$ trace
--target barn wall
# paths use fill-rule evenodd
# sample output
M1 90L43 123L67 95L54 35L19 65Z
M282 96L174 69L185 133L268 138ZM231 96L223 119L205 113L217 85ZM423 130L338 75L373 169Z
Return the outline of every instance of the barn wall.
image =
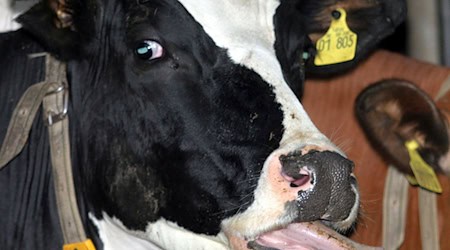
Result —
M439 4L437 0L422 1L412 0L407 0L408 7L407 24L408 47L407 51L410 56L419 59L429 62L438 64L441 63L440 40L440 26L439 28L440 21Z
M439 7L441 13L440 18L441 30L442 46L441 44L442 52L442 63L445 65L450 66L450 0L440 0Z

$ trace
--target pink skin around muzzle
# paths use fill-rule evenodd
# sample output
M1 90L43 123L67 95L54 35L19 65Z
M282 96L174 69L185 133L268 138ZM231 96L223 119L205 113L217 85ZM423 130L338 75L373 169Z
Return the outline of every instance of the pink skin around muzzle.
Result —
M253 239L248 240L234 235L228 234L228 238L233 249L243 250L248 249L257 249L301 250L316 249L336 250L351 249L382 249L380 248L362 245L351 240L324 225L318 221L313 222L305 222L299 223L293 222L289 223L283 227L278 227L274 228L268 232L264 232ZM300 190L306 190L313 188L314 184L310 181L312 177L310 172L307 167L299 167L300 178L294 179L284 174L279 159L280 154L273 154L269 159L267 171L268 180L264 183L271 186L271 190L275 191L279 201L286 203L295 200Z

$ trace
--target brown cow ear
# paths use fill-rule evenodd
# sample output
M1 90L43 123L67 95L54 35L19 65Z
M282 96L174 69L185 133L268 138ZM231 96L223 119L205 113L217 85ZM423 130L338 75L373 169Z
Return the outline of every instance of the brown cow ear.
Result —
M384 80L371 85L360 93L356 100L356 114L363 129L370 140L389 160L401 170L406 173L412 174L409 164L409 156L404 143L410 140L415 140L420 144L419 152L426 162L436 170L440 170L439 161L448 151L449 143L449 139L446 120L440 112L431 98L425 93L412 83L401 80Z
M352 67L362 59L366 57L369 52L374 49L379 42L388 35L392 34L397 26L404 21L406 14L406 4L404 0L343 0L339 1L331 0L324 0L320 1L314 0L305 0L298 3L297 8L301 13L304 18L304 27L312 42L313 47L311 52L312 56L307 62L306 67L307 73L320 74L332 74L344 71ZM317 66L314 63L316 52L315 47L317 42L328 30L330 26L335 11L340 8L344 9L347 15L346 19L348 26L357 36L357 43L355 56L353 60L341 63Z
M81 44L92 37L94 31L93 14L94 6L88 2L92 1L61 0L49 0L38 3L22 15L17 18L17 21L22 24L23 28L32 34L44 47L48 51L58 57L64 59L70 59L79 56L82 52Z

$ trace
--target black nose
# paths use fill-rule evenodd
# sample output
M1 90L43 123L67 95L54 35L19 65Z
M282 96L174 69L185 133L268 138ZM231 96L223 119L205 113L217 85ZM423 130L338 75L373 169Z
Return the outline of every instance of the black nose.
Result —
M299 220L304 221L308 221L322 219L333 221L338 221L346 219L356 202L356 181L352 174L354 167L353 162L343 157L337 153L329 151L311 151L306 154L296 153L280 156L283 174L292 178L294 184L300 180L305 179L305 175L309 175L309 179L312 185L306 190L301 189L298 193L298 198L296 202L299 209Z

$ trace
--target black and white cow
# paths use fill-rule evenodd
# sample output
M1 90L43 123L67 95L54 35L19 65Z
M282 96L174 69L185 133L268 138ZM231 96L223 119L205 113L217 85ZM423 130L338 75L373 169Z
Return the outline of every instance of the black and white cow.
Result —
M4 138L7 125L18 99L28 86L42 80L44 73L43 58L29 58L30 54L47 51L66 62L70 89L70 134L77 198L85 228L99 249L219 249L252 247L281 248L276 232L285 236L284 243L300 248L291 234L298 235L299 222L320 220L334 229L344 231L352 227L357 217L359 204L356 181L352 173L353 163L313 125L299 101L305 72L304 65L313 72L325 71L311 63L314 52L313 43L328 29L332 11L339 7L347 9L349 27L359 35L356 59L350 62L324 67L326 72L336 72L351 67L402 20L405 10L404 3L390 0L307 1L299 0L57 0L47 0L35 6L18 19L24 29L0 35L0 141ZM52 182L47 134L42 121L38 119L34 124L26 148L0 174L0 247L6 249L60 249L62 244ZM301 59L305 51L312 57L305 62ZM320 244L305 236L310 245Z

